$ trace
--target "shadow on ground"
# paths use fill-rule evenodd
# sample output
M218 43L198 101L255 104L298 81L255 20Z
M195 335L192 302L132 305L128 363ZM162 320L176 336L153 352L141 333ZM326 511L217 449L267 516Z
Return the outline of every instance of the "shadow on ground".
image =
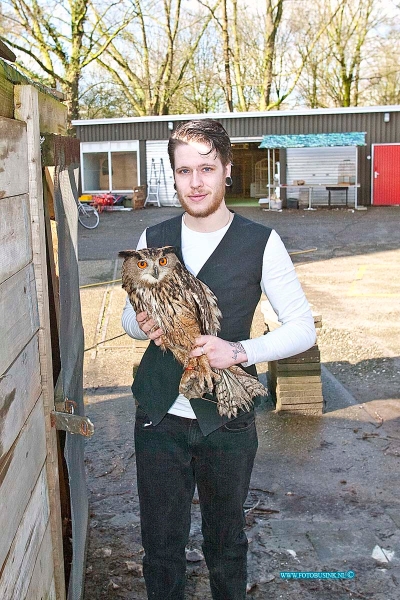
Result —
M261 600L299 599L328 600L350 598L370 598L376 600L396 600L400 575L400 515L398 459L400 452L400 440L389 435L380 421L359 405L333 410L320 417L302 417L275 413L271 405L266 405L257 415L259 447L246 506L247 532L249 540L249 596ZM129 388L99 388L88 393L86 404L88 415L95 424L96 434L87 444L86 461L89 483L91 518L85 600L108 598L146 599L145 588L140 569L142 554L133 444L134 404ZM211 600L204 560L188 564L187 600ZM335 581L299 580L286 581L280 577L280 571L349 571L355 571L355 578ZM189 547L201 551L201 526L199 506L196 497L192 507L192 523Z

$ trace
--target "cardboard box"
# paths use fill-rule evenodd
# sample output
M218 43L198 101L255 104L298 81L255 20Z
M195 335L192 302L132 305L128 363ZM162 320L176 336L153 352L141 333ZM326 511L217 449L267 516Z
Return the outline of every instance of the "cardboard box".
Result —
M142 186L136 186L133 190L133 194L134 198L135 196L139 198L145 198L146 196L146 186L144 185L140 185Z
M134 210L141 209L139 208L144 208L145 198L146 197L140 198L138 198L134 196L132 200L132 205Z
M133 190L132 205L134 210L139 209L144 207L144 205L146 197L146 188L145 184L140 186L136 186Z

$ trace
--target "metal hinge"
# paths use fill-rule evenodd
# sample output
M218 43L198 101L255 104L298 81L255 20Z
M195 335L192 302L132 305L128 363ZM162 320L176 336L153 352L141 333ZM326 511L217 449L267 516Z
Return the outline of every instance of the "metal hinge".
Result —
M57 429L66 431L72 434L79 434L86 437L91 437L94 433L94 426L89 418L67 413L68 412L51 411L50 417L51 419L51 425Z
M51 425L58 430L66 431L72 434L79 434L86 437L91 437L94 433L94 426L90 419L86 417L74 414L77 403L74 401L64 397L62 389L62 379L60 374L56 383L54 393L56 410L50 412Z

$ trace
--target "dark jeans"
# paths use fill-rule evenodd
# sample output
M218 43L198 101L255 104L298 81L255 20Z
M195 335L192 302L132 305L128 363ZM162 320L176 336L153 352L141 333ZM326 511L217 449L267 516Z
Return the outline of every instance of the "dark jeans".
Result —
M183 600L186 575L185 547L189 540L191 503L197 482L202 518L203 550L209 572L213 600L245 600L247 576L247 539L243 529L245 524L243 506L247 496L253 464L258 444L254 412L245 413L207 436L202 434L197 421L167 414L157 426L153 426L144 411L138 406L136 415L135 436L138 487L141 517L142 543L145 551L143 566L148 598L154 600Z

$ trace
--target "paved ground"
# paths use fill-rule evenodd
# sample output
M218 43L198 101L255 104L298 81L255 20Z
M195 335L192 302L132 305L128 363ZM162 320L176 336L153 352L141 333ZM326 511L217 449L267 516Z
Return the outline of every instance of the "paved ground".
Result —
M290 252L311 251L292 255L299 276L313 309L322 314L324 326L318 338L322 356L325 412L321 418L283 416L267 404L258 411L259 448L248 501L249 572L250 596L257 599L323 600L357 598L397 600L400 580L400 502L399 498L400 414L400 344L397 326L400 320L400 207L359 211L336 210L265 212L258 209L236 209L239 213L274 227L283 238ZM87 464L92 514L85 600L108 598L146 599L144 583L140 573L141 551L132 439L134 407L129 388L134 368L144 348L121 334L120 316L125 296L118 282L81 289L86 342L85 379L87 413L95 424L96 434L87 444ZM93 231L79 230L81 285L113 280L119 278L118 250L134 247L144 227L179 213L179 209L150 208L139 212L102 214L99 228ZM204 561L188 563L188 600L210 600ZM279 575L281 571L338 571L355 571L355 578L331 581L303 580L284 581ZM200 550L199 506L194 502L190 546ZM263 326L260 314L254 323L255 333Z

